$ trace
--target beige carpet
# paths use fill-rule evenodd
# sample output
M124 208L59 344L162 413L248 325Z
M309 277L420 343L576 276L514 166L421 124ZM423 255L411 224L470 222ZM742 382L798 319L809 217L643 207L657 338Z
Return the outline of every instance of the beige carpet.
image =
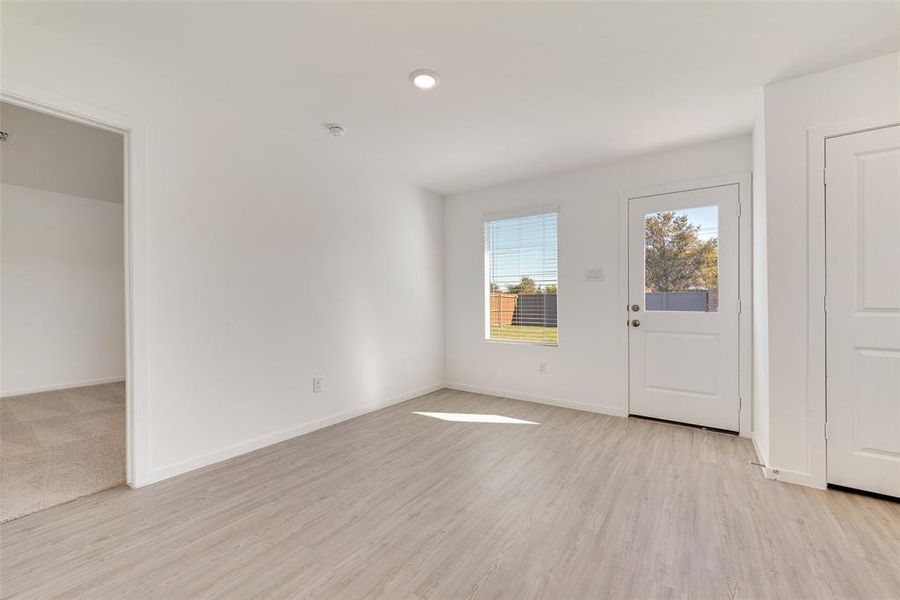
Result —
M17 396L0 399L0 523L125 483L125 383L108 384Z

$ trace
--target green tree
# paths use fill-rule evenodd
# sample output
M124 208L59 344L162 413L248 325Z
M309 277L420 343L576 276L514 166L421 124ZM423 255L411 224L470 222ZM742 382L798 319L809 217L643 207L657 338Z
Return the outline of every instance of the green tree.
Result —
M522 277L520 283L513 285L508 285L507 291L510 293L521 294L535 294L540 293L539 287L533 279L526 275Z
M491 293L493 293L500 292L500 288L498 284L493 282L490 282L489 287Z
M541 293L548 295L557 295L558 291L558 286L555 284L549 284L541 287Z
M698 235L700 226L689 221L687 215L669 211L649 215L646 219L645 258L646 279L645 284L647 292L669 292L693 289L713 289L718 287L717 274L717 263L718 255L717 238L702 241Z

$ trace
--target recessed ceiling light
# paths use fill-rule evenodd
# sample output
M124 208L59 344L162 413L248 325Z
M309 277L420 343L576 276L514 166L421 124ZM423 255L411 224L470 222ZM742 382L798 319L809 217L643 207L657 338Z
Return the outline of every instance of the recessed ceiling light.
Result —
M439 74L431 70L423 69L417 69L410 73L409 77L412 82L417 88L425 90L433 89L439 84L440 80Z

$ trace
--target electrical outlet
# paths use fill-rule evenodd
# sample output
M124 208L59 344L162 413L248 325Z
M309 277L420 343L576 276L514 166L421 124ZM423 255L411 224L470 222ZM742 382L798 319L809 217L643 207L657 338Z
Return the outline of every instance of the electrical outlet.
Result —
M546 374L547 370L547 367L546 362L540 362L538 366L540 374Z
M322 392L322 378L320 377L314 377L313 380L313 393L318 393Z

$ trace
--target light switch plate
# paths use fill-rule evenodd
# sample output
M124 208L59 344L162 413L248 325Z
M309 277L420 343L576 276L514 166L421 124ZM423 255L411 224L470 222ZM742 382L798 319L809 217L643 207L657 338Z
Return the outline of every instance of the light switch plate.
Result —
M602 268L592 268L585 270L585 281L589 281L596 282L603 281L604 276Z

